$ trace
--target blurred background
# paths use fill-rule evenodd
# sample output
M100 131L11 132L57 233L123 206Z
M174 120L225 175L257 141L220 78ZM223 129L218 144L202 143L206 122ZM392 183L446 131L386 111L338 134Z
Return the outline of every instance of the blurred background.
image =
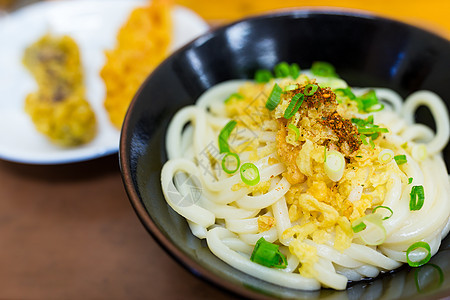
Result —
M450 36L450 19L447 14L450 10L450 1L442 0L432 0L428 1L418 0L376 0L372 1L358 0L345 0L341 1L331 0L286 0L282 1L264 0L236 0L220 1L198 0L176 0L175 3L188 7L197 13L211 24L215 25L230 21L250 15L263 13L275 9L283 9L295 7L333 7L359 9L369 11L384 16L390 17L427 28L429 30L437 32L449 38ZM0 0L0 10L11 11L39 0Z

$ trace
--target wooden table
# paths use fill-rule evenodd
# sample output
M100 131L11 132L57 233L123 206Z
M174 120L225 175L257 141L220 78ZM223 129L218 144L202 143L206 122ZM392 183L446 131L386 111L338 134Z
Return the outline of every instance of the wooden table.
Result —
M146 231L138 219L125 193L120 174L117 154L96 160L74 164L51 166L21 165L0 160L0 299L173 299L226 299L230 296L196 278L170 258Z

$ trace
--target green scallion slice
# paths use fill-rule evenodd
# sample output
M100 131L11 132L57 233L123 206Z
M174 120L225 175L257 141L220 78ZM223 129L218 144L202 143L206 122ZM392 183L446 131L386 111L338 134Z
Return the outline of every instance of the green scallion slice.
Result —
M289 64L285 62L282 62L278 64L274 67L275 78L284 78L290 76L290 68Z
M255 76L254 78L257 83L266 83L270 81L273 77L272 73L268 70L264 69L260 69L255 72Z
M287 267L287 260L285 256L280 252L278 245L267 242L262 236L257 242L252 253L250 260L261 265L272 268L278 268L283 269Z
M421 266L425 264L430 260L431 256L431 249L429 244L425 242L421 241L420 241L413 244L407 249L406 254L406 258L409 265L409 266L413 267L417 267ZM418 261L413 261L411 255L415 249L416 250L418 249L424 249L427 253L427 255L422 259Z
M300 74L300 68L298 64L294 63L292 63L289 68L290 75L293 79L297 79Z
M362 127L364 128L359 127L358 129L358 133L364 134L367 135L371 135L377 133L387 133L390 131L386 128L381 128L376 125L369 127Z
M370 107L379 103L378 99L374 90L369 90L369 91L365 93L361 96L359 98L364 106L364 110L370 108Z
M364 222L360 222L360 223L354 226L352 226L352 229L354 233L357 233L362 231L366 228L366 224Z
M246 184L250 186L253 186L259 183L260 179L260 176L258 168L252 163L244 163L240 168L240 173L242 181Z
M238 155L235 153L229 152L223 157L222 162L222 168L226 173L231 174L235 173L239 168L240 166L240 159Z
M278 84L275 84L271 92L265 105L266 108L272 111L273 110L275 109L280 102L281 100L282 89L281 88Z
M410 204L409 202L410 210L412 211L416 211L421 209L424 203L424 189L422 185L418 185L420 186L413 186L410 193Z
M407 160L406 155L396 155L395 157L394 155L395 162L396 160L397 165L401 165L407 163Z
M370 137L372 140L376 140L379 136L379 132L374 132L376 133L372 133L370 136Z
M392 209L386 206L379 205L381 206L377 206L373 209L372 213L374 213L379 209L384 209L389 211L390 212L389 216L381 218L383 219L381 220L386 220L390 218L391 216L392 218L393 213Z
M232 131L238 122L234 120L230 120L224 127L221 131L219 135L218 140L219 149L220 153L224 153L231 152L229 147L228 140L229 137Z
M419 162L423 162L427 157L428 155L426 146L423 144L417 144L412 147L411 154L412 158Z
M225 99L224 103L227 103L234 99L241 100L244 98L241 94L237 93L233 93L226 99Z
M317 76L326 77L338 77L335 71L335 69L333 65L327 62L319 61L317 61L312 64L311 69L312 74Z
M368 145L368 143L366 139L367 139L367 136L363 135L365 134L360 134L360 138L362 142L364 145Z
M366 109L367 112L375 112L380 111L384 109L384 105L382 103L378 103L376 104L371 106Z
M304 91L305 92L303 92L305 96L310 96L314 95L314 94L318 89L318 85L314 84L309 84L305 86Z
M298 93L292 98L290 103L288 107L286 109L284 114L284 118L287 119L291 118L299 109L304 99L304 94L300 93Z
M295 141L297 141L298 140L300 136L300 132L298 127L291 123L291 124L288 125L288 129L294 132L295 136Z
M394 154L394 153L392 150L388 149L385 149L381 151L378 156L378 161L382 164L386 164L393 160Z
M287 85L284 89L285 92L294 90L298 89L298 85L296 84L289 84L291 85Z
M354 99L357 102L358 106L358 110L361 112L375 112L384 109L384 105L381 103L379 101L375 91L374 90L370 90L361 96Z
M390 131L386 128L382 128L377 125L373 125L373 114L366 119L353 118L351 119L352 123L356 125L358 130L358 133L363 134L370 137L373 141L374 140L378 138L380 133L387 133Z
M383 225L382 220L382 216L379 214L370 214L362 217L356 220L352 223L352 227L355 227L354 232L358 233L358 237L367 245L373 245L371 246L378 245L384 243L386 236L386 231ZM363 223L363 221L365 225L363 229L359 224Z
M324 160L324 170L326 174L332 181L337 182L342 178L346 165L346 163L344 155L340 152L335 150L330 150L332 151L327 151L325 152L326 156Z
M337 89L334 91L341 93L345 96L349 98L351 100L357 99L356 98L356 97L349 87L348 87L344 89L343 88Z

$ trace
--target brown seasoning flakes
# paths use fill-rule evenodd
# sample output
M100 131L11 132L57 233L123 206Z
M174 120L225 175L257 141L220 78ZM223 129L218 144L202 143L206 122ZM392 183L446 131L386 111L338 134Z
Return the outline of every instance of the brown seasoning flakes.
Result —
M357 129L355 125L349 120L344 118L336 111L333 112L322 117L322 124L328 127L335 133L339 140L336 146L343 150L343 145L347 144L349 148L350 153L349 154L359 149L359 148L362 143ZM342 152L348 152L347 150Z

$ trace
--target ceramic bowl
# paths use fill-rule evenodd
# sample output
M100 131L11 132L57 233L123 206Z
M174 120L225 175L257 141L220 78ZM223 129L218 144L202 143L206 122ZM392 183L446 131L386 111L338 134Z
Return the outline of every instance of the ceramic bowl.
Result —
M371 280L349 284L345 292L326 289L314 292L299 291L280 287L249 276L231 267L213 255L202 241L192 235L185 220L174 212L166 203L161 190L160 173L162 166L167 159L164 140L168 124L175 112L185 105L192 104L205 90L225 80L251 78L258 68L272 69L274 65L282 61L299 64L301 68L307 68L315 61L326 61L332 63L340 76L352 86L377 86L390 88L405 96L419 89L434 91L446 100L447 108L450 102L450 44L448 40L421 29L395 21L358 12L298 10L248 18L208 32L169 57L144 82L131 104L123 125L120 144L120 163L124 184L130 200L138 216L151 235L171 256L195 275L225 290L240 296L254 298L293 298L316 299L332 297L343 297L347 299L405 298L429 299L450 295L450 238L445 239L439 252L432 258L431 263L439 268L430 267L414 269L405 266ZM418 121L434 126L427 109L418 109L417 114ZM444 151L447 167L450 160L449 146ZM426 286L420 286L429 276L435 276Z

